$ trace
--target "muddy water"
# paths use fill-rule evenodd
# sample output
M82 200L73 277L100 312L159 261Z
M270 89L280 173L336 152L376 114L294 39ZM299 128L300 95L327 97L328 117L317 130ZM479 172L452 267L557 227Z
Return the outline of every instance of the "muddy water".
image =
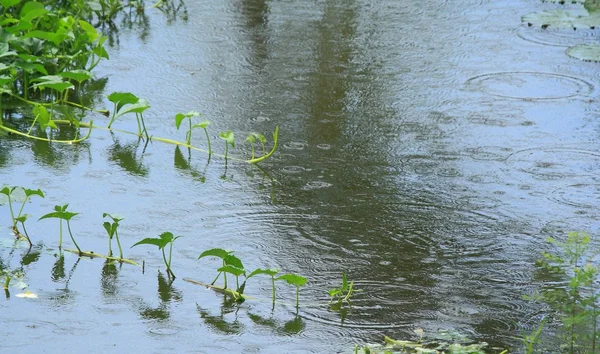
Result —
M1 260L4 268L23 269L28 287L40 297L35 300L14 297L0 302L7 350L33 350L43 344L51 352L74 352L91 345L93 351L318 353L350 351L355 343L382 342L383 335L416 340L413 330L421 328L430 339L452 334L504 348L517 346L521 330L538 326L540 309L521 298L535 290L534 264L547 236L564 237L567 230L597 231L600 221L595 210L600 203L597 91L598 65L569 59L563 52L569 44L597 42L597 32L542 30L521 25L520 16L555 6L531 1L322 1L188 1L176 11L146 10L145 17L133 17L113 40L111 60L101 65L97 76L108 78L105 92L132 91L153 105L146 116L148 128L154 136L185 139L172 125L174 114L196 109L211 121L215 149L223 149L216 132L231 129L240 138L253 130L268 133L281 126L281 146L275 157L256 167L213 157L208 165L206 155L155 142L145 148L129 136L97 131L81 146L63 146L4 138L0 139L0 182L44 189L48 197L26 206L35 218L66 202L79 214L72 225L82 247L105 253L106 245L101 215L105 212L124 214L121 235L127 257L146 261L145 275L137 268L103 266L102 261L57 257L57 224L54 219L32 223L28 228L37 246L27 257L25 247L12 248L9 230L5 228ZM272 267L305 275L310 281L301 291L299 317L295 316L293 287L278 285L278 305L271 312L269 280L256 278L245 290L259 299L236 308L213 293L181 279L213 280L218 261L196 258L204 250L214 246L235 250L248 269ZM129 249L137 240L169 230L183 237L175 243L173 267L178 278L170 288L165 281L161 255L147 245ZM360 290L351 309L340 312L329 310L326 290L336 285L345 270ZM118 121L118 127L135 131L135 121ZM205 147L204 136L195 133L193 143ZM240 156L250 148L241 146L232 152ZM6 209L0 218L8 226Z

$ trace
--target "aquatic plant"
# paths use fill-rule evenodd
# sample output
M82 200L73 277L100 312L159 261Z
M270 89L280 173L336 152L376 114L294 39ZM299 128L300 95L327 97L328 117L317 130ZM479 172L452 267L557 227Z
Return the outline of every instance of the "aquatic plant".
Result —
M157 246L162 252L163 259L165 264L167 268L167 275L174 280L176 277L172 270L171 265L173 244L175 240L182 236L175 237L171 232L164 232L157 238L146 238L138 242L130 247L132 248L136 246L145 244ZM167 260L165 252L165 247L169 244L169 256Z
M268 275L271 277L272 285L272 308L274 308L275 304L276 289L275 284L275 276L279 271L279 269L272 268L268 269L264 269L258 268L250 273L247 277L247 279L248 279L254 276L262 274Z
M265 147L266 139L263 134L255 133L250 133L247 137L245 141L250 143L251 147L251 159L255 159L255 144L257 141L261 144L263 153L263 155L266 155L266 149Z
M140 98L129 92L115 92L106 97L114 104L112 116L107 126L110 129L114 121L118 118L129 113L135 113L138 129L138 137L142 138L142 134L145 134L147 140L151 140L146 128L143 116L143 112L151 107L146 100L142 98Z
M191 139L192 129L198 125L192 125L192 117L198 117L202 114L194 111L190 111L190 112L183 114L185 113L180 113L176 114L175 119L175 125L178 131L183 120L187 118L189 125L188 129L186 133L186 144L189 145L191 144Z
M342 272L342 283L340 287L331 289L327 292L331 296L330 303L334 302L335 299L339 306L345 302L352 306L350 299L355 291L354 286L354 280L349 283L345 272Z
M226 131L228 132L221 132L219 133L219 137L225 141L225 152L224 156L226 161L227 161L228 155L228 148L230 144L232 148L235 148L235 142L234 133L230 131Z
M73 212L67 211L69 204L62 205L64 206L56 205L54 208L54 212L49 213L39 218L39 220L50 218L57 218L60 220L59 237L59 249L63 248L62 247L62 241L63 221L65 221L67 225L68 232L70 236L73 243L77 249L77 252L80 256L84 254L76 242L73 236L70 226L70 220L75 216L79 214Z
M285 274L274 279L277 280L282 280L287 282L288 284L293 285L296 287L296 309L298 312L299 304L299 288L307 283L307 279L305 277L295 274L291 273L289 274Z
M113 237L115 238L118 246L119 252L119 259L123 259L123 253L118 234L118 230L119 222L123 220L124 218L118 215L114 214L103 213L103 218L109 217L113 222L111 223L107 221L104 222L103 225L108 234L109 240L108 257L112 257L112 241Z
M566 350L570 353L581 351L596 353L600 347L600 332L598 328L598 321L600 317L600 294L597 283L600 272L598 268L594 263L594 258L599 252L591 248L589 234L582 232L569 232L566 240L562 242L552 238L546 240L556 247L554 252L542 252L543 258L537 263L541 271L554 278L552 284L543 288L539 293L528 298L546 302L562 321L562 329Z
M229 264L235 267L242 264L240 260L236 257L230 254L234 251L229 251L219 248L215 248L204 251L200 254L198 258L199 259L206 257L216 257L222 259L222 266L218 269L217 268L218 273L214 280L211 283L212 286L217 281L221 274L225 275L224 276L224 284L223 288L226 289L227 287L227 272L224 273L222 270L219 270ZM243 269L243 265L239 268Z
M25 223L29 215L23 213L24 206L31 196L37 195L43 198L45 197L43 192L39 189L35 190L15 186L13 187L5 187L0 190L0 193L6 195L8 199L8 203L10 211L13 224L12 229L16 236L24 239L28 241L31 247L33 245L25 227ZM17 188L22 189L25 194L23 201L18 213L15 216L13 209L12 203L13 201L11 197L13 193ZM17 222L20 222L26 235L21 234L17 227Z
M540 341L540 337L542 333L543 329L545 325L545 320L540 323L537 329L530 334L522 333L522 341L525 347L524 349L526 354L532 354L536 353L536 348Z

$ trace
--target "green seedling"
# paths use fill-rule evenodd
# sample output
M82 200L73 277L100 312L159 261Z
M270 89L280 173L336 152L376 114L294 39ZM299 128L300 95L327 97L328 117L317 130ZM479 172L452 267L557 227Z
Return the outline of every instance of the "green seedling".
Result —
M279 271L279 269L272 268L270 269L262 269L258 268L249 274L246 279L248 279L256 275L263 274L269 275L271 277L272 283L272 305L274 309L275 303L275 294L276 290L275 283L275 276Z
M226 265L221 267L216 270L224 274L228 273L234 275L236 278L236 290L239 294L243 294L246 282L244 281L240 287L239 282L239 276L243 275L246 276L246 272L242 265L240 260L236 257L232 255L228 255L225 259L225 263L229 261ZM236 266L230 263L235 263L240 266Z
M142 113L151 106L148 103L145 99L139 98L131 93L127 92L115 92L106 97L114 104L112 117L107 127L110 129L113 122L119 117L129 113L135 113L138 127L138 137L142 137L143 132L146 136L147 140L151 140L146 128Z
M228 153L228 146L231 145L233 149L234 147L235 149L235 144L234 133L230 131L226 131L228 132L223 132L219 133L219 137L225 141L225 152L224 156L226 161L227 161Z
M136 243L132 247L145 244L154 245L158 247L162 252L163 259L167 268L167 272L168 276L174 280L176 277L172 270L171 265L173 242L182 236L175 237L171 232L165 232L161 234L160 233L159 238L146 238ZM169 257L167 260L165 253L165 247L169 245Z
M211 143L209 135L207 131L207 126L211 124L211 122L207 120L203 120L203 121L199 123L194 125L192 128L197 127L199 127L203 129L205 133L207 139L208 151L209 156L208 157L209 162L212 154L211 145Z
M119 258L123 260L123 253L118 234L118 230L119 222L123 220L124 218L118 215L114 214L103 213L103 218L109 217L113 222L111 223L107 221L103 223L103 225L108 234L109 238L109 246L108 257L112 257L112 241L113 237L115 238L119 249Z
M330 300L330 304L334 302L334 299L340 305L346 302L351 306L352 304L350 300L351 297L355 291L354 288L354 280L349 283L345 272L342 272L342 283L340 287L329 290L328 292L331 298Z
M298 312L299 306L299 288L304 285L306 284L307 280L305 277L295 274L285 274L274 279L277 280L283 280L287 282L288 284L293 285L296 287L296 308Z
M257 133L250 133L247 137L245 141L250 143L251 147L251 159L255 159L255 144L257 141L261 144L263 153L263 155L266 155L266 146L265 148L266 139L264 135Z
M205 251L197 258L199 259L211 256L219 258L222 260L222 266L217 269L218 273L214 280L211 283L212 286L217 281L221 274L225 275L224 276L224 284L223 288L226 289L227 287L227 273L234 274L236 277L236 285L239 291L240 290L238 279L240 275L245 274L244 267L240 259L231 254L234 251L227 251L223 249L218 248L214 248ZM244 272L240 273L240 270Z
M25 226L25 222L29 215L23 213L24 206L31 196L37 195L43 198L45 197L43 192L39 189L35 190L18 187L5 187L0 190L0 193L7 196L10 211L13 224L12 229L15 234L18 237L26 239L32 247L32 243L26 230ZM24 199L17 215L14 214L12 204L12 199L11 197L16 188L20 188L24 191L25 195ZM19 231L17 227L17 222L20 222L26 235L22 235Z
M69 204L62 205L64 206L56 205L54 208L55 211L42 216L39 220L50 218L57 218L60 220L59 239L59 249L63 248L62 247L62 239L63 221L66 221L68 231L72 241L77 249L78 254L81 256L83 253L74 238L70 226L70 220L75 216L80 213L76 213L67 211L67 210Z
M193 128L198 127L200 126L198 124L194 125L192 125L192 117L198 117L202 114L194 111L190 111L190 112L183 114L185 113L178 113L175 117L175 124L178 131L183 120L187 118L189 125L188 129L186 133L186 144L189 145L191 144L191 136Z

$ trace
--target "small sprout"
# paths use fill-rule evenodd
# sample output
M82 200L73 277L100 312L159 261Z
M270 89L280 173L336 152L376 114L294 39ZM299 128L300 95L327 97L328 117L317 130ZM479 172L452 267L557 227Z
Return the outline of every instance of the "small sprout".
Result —
M70 224L70 220L75 216L80 213L75 213L67 211L67 209L69 204L62 205L64 206L56 205L54 208L55 211L47 214L43 216L38 220L49 218L56 218L60 219L59 240L59 249L63 248L62 247L62 224L63 220L66 221L69 234L77 250L80 257L83 253L78 245L75 240L71 231Z
M123 220L124 218L118 215L114 214L103 213L103 218L108 217L114 221L112 223L105 221L103 225L109 237L109 247L108 256L112 258L112 241L113 237L115 238L119 249L120 259L123 260L123 253L118 234L118 230L119 222Z
M208 159L210 162L210 158L212 154L210 137L207 131L207 126L211 124L211 122L207 120L203 120L202 122L195 124L192 128L200 127L201 128L204 130L207 140L208 146L208 151L209 155Z
M276 289L275 284L275 276L279 271L279 269L272 268L270 269L264 269L258 268L249 274L246 279L248 279L256 275L263 274L269 275L271 277L272 283L272 305L274 309L275 301L275 293Z
M231 268L225 268L229 265L244 271L244 267L240 259L230 254L234 251L227 251L223 249L219 248L214 248L205 251L197 258L199 259L211 256L219 258L222 260L222 267L217 269L218 273L214 280L211 283L212 286L218 279L221 274L225 275L224 276L224 284L223 288L227 290L227 273L232 273L225 270L231 270ZM239 284L237 284L239 290Z
M160 233L159 238L146 238L138 242L130 247L132 248L138 245L148 244L157 246L162 252L163 259L165 264L167 268L167 272L168 276L174 280L176 277L171 268L172 251L172 247L175 240L182 236L173 237L175 236L170 232L165 232L161 234ZM170 246L169 253L169 257L167 260L165 253L165 248L168 244Z
M354 287L354 283L353 281L349 283L345 272L342 272L342 283L340 287L329 290L328 293L331 296L330 303L337 299L337 305L342 305L345 301L351 306L352 304L350 299L355 291Z
M219 137L224 140L226 145L225 152L225 158L227 161L228 153L228 148L230 144L234 149L235 147L235 142L234 133L230 131L226 131L228 132L223 132L219 133Z
M183 120L187 118L189 123L189 127L186 133L186 144L190 146L191 140L192 129L198 125L196 125L192 126L192 117L198 117L202 114L194 111L190 111L190 112L183 114L185 113L178 113L175 117L175 124L177 129L179 129L181 124Z
M32 243L26 230L25 226L25 222L29 215L23 213L24 206L31 197L36 195L42 197L40 198L45 198L44 193L39 189L35 190L14 186L16 187L5 187L0 190L0 194L7 195L9 207L13 224L12 227L13 232L19 237L26 239L29 243L32 247ZM13 211L11 194L18 188L22 189L25 194L25 198L24 198L18 213L16 217ZM22 235L19 231L17 227L17 222L20 222L26 235Z
M274 279L277 280L283 280L287 282L288 284L296 286L296 308L298 312L299 304L299 288L304 285L306 284L307 280L305 277L295 274L285 274Z

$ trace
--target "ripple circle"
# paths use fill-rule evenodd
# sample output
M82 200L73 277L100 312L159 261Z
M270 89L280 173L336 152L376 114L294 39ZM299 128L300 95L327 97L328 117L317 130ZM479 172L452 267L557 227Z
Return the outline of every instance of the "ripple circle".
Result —
M549 100L574 97L582 95L588 95L595 89L591 83L575 77L560 74L537 72L499 72L476 76L467 80L466 85L471 89L483 92L499 97L524 100Z

